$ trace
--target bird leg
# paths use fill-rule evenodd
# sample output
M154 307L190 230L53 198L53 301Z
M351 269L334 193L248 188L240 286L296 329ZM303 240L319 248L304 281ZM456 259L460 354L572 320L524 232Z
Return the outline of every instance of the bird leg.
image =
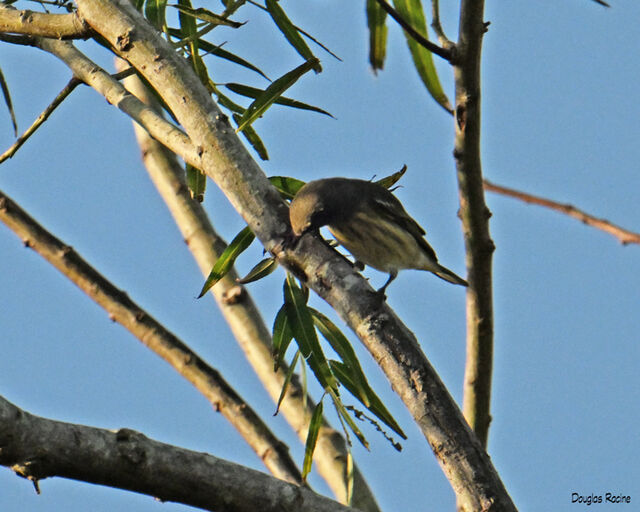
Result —
M385 284L379 289L378 289L376 293L380 295L382 298L386 297L385 293L386 289L389 285L397 276L398 272L396 271L392 271L389 273L389 277Z

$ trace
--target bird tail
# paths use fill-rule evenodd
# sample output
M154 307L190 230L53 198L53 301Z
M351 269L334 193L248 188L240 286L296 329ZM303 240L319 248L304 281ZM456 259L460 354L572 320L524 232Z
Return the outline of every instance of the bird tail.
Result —
M465 286L468 286L468 282L458 276L454 273L448 269L438 264L438 268L434 270L430 269L434 274L442 279L454 284Z

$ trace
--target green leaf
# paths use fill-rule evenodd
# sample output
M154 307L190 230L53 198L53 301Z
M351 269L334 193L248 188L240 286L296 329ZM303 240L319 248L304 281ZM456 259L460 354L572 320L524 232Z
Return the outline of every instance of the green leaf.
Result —
M296 285L294 276L288 273L284 286L284 306L295 339L305 359L319 382L325 390L330 389L337 390L337 383L331 371L316 334L311 314L306 304L306 300L303 291Z
M285 305L283 305L278 312L274 321L272 339L273 346L272 353L274 360L274 371L277 371L293 338L293 334L286 310Z
M241 118L241 122L236 131L241 131L246 126L251 124L265 112L282 94L286 90L294 84L300 77L311 69L318 60L315 58L306 62L287 73L275 81L257 98L251 104Z
M337 361L330 361L330 366L333 373L343 386L372 413L404 439L406 439L406 436L399 425L369 385L366 380L363 373L358 373L344 364Z
M248 125L242 131L242 133L245 138L251 145L256 152L262 160L268 160L269 156L266 147L261 139L258 134L252 126ZM237 125L239 125L242 116L234 113L233 118Z
M192 198L199 202L203 202L206 185L206 175L199 169L187 163L186 168L186 172L187 184Z
M206 280L200 293L197 298L201 298L213 286L223 277L225 276L232 267L235 261L240 254L249 247L255 236L248 226L247 226L236 236L223 252L214 265L209 275Z
M199 56L199 49L198 32L195 19L193 17L186 14L181 10L179 10L180 33L180 37L189 41L189 48L192 67L204 85L208 84L208 74L203 61ZM191 9L191 5L190 0L179 0L181 6L185 9Z
M288 41L301 56L307 61L314 60L313 68L318 74L322 69L319 60L314 55L300 34L298 29L290 20L284 11L276 0L266 0L265 4L267 9L273 20Z
M169 6L176 8L182 13L193 18L201 20L214 25L222 25L237 28L241 27L244 23L237 22L230 20L223 16L214 13L204 8L194 8L182 2L179 4L169 4Z
M209 88L216 96L219 104L232 112L237 113L242 115L246 110L241 106L237 104L221 92L211 80L209 82Z
M433 98L446 110L452 114L453 110L449 101L441 86L433 60L433 55L427 50L407 34L405 33L409 48L417 71L422 81ZM394 0L394 5L400 16L425 37L428 37L426 22L421 0Z
M386 20L387 14L380 6L376 0L367 0L366 7L368 30L369 28L369 61L374 72L383 69L386 53L387 31Z
M144 15L154 27L160 31L162 31L166 25L166 12L167 0L147 0L144 4Z
M323 336L330 344L335 352L336 352L347 367L359 370L364 378L364 375L361 369L358 359L352 346L346 337L330 319L320 312L312 308L309 308L313 319L314 324Z
M281 96L273 102L273 103L299 109L311 111L323 114L333 118L335 117L328 112L320 108L292 99ZM237 94L255 99L265 92L261 89L252 87L236 83L228 83L224 86Z
M274 176L268 178L271 183L280 193L283 198L289 200L293 199L302 186L306 183L302 181L295 178L279 176Z
M302 471L302 480L306 482L306 478L311 471L313 456L319 432L322 425L323 405L321 400L316 406L310 421L305 448L305 452Z
M379 184L388 189L392 187L395 183L399 181L401 177L405 174L408 166L404 165L400 170L396 172L391 175L376 181L377 184Z
M251 70L259 74L269 81L271 81L268 76L257 67L244 59L224 49L219 45L215 45L202 39L198 39L199 47L206 53L229 61ZM169 28L168 31L170 35L182 39L177 44L182 47L181 41L186 41L189 39L183 37L181 29Z
M278 414L280 406L285 396L291 381L296 366L300 356L300 352L301 351L297 350L291 363L286 374L282 389L277 402L276 410L274 416Z
M0 68L0 87L2 90L4 99L10 114L15 136L18 137L18 129L17 122L15 114L13 107L9 89L4 76Z
M270 257L264 259L254 266L246 276L236 281L241 284L247 284L256 281L265 277L269 275L275 271L278 267L277 261L274 257Z

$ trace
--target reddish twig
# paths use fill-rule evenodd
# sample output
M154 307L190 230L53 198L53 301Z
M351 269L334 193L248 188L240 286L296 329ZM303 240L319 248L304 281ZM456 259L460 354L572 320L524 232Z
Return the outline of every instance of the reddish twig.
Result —
M623 245L632 244L640 244L640 234L627 230L604 219L598 218L588 214L572 205L561 203L530 194L494 184L484 179L484 188L489 191L515 198L528 203L546 207L565 214L578 220L585 224L610 234L617 238Z

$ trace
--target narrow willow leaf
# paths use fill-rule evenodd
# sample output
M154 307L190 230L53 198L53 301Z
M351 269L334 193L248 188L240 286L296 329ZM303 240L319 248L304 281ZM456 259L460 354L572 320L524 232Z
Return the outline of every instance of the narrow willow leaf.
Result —
M256 281L265 277L269 275L275 271L278 267L277 261L274 257L270 257L264 259L254 266L245 277L237 280L238 283L243 284L247 284Z
M282 94L286 90L294 84L300 77L311 69L318 60L312 59L295 68L276 80L257 98L253 102L242 117L242 121L236 131L240 131L247 125L249 125L262 115Z
M242 115L246 109L239 105L234 102L219 90L219 88L210 79L209 84L209 88L216 96L217 100L219 104L232 112Z
M401 177L406 173L407 167L406 165L402 165L404 166L398 171L386 177L376 181L379 184L388 189L392 187L395 183L399 181Z
M262 140L258 134L252 126L248 125L243 128L242 133L245 138L251 145L256 152L262 160L268 160L269 158L268 152ZM239 126L242 115L233 113L233 118L237 126Z
M367 449L369 449L369 444L367 440L358 427L340 399L339 397L330 392L333 400L334 405L339 416L348 426L349 428L355 435L363 446Z
M383 69L386 53L387 34L388 30L386 24L387 13L382 9L376 0L367 0L366 7L368 30L369 28L369 61L374 72Z
M358 359L352 346L346 337L330 319L320 312L312 308L309 308L315 325L323 336L330 344L335 352L339 355L344 364L351 368L362 371Z
M268 178L271 183L280 193L283 198L291 200L304 185L304 182L295 178L279 176L274 176Z
M417 71L422 81L433 98L446 110L451 113L453 112L451 105L440 83L434 63L432 54L407 34L405 33L409 48ZM394 0L394 5L400 16L425 37L428 37L425 17L422 6L422 0Z
M209 275L206 280L200 293L197 298L201 298L213 286L230 270L238 256L249 247L255 236L248 226L247 226L236 236L223 252L214 265Z
M300 356L300 351L298 350L295 354L286 374L282 389L277 402L276 410L274 416L278 414L280 406L285 396L291 381L296 366Z
M286 311L285 305L283 305L278 312L274 321L272 337L272 341L273 345L272 350L272 355L274 359L274 371L277 371L293 338L293 334Z
M266 0L265 4L268 11L273 20L284 35L287 40L302 57L307 61L314 60L313 68L317 73L321 71L320 61L316 58L308 46L303 39L295 25L291 22L284 11L276 0Z
M10 114L15 136L18 137L18 129L17 122L13 106L9 89L4 76L0 68L0 88L2 89L4 100Z
M302 480L305 481L312 468L313 453L314 453L320 429L322 426L323 405L321 399L320 401L316 406L310 421L305 448L305 452L302 471Z
M328 112L320 108L292 99L281 96L273 102L273 103L298 109L311 111L323 114L333 118L335 117ZM248 86L236 83L228 83L224 86L237 94L255 99L265 92L261 89Z
M144 13L145 17L154 27L160 31L163 31L166 24L166 12L167 0L147 0L144 4Z
M223 16L214 13L204 8L195 8L182 3L178 4L169 4L169 6L176 8L182 13L194 18L204 21L213 25L222 25L237 28L241 27L244 23L237 22L230 20Z
M399 425L380 399L370 387L363 374L357 375L352 369L337 361L330 361L330 365L333 373L343 386L372 413L404 439L406 439L406 436Z
M244 59L224 49L219 45L215 45L202 39L199 39L199 45L203 52L229 61L251 70L259 74L269 81L271 81L268 76L257 67ZM188 39L183 39L181 29L169 28L168 33L172 36L181 39L176 43L179 47L184 45L184 41L188 41Z
M337 391L337 383L331 371L316 334L311 314L308 309L303 291L296 285L294 276L288 273L284 286L284 305L294 337L306 361L321 385L325 390L332 389Z
M195 19L179 9L180 37L189 41L189 48L192 66L197 75L200 79L205 86L208 82L208 74L205 65L199 55L199 47L198 32ZM180 6L186 9L192 9L190 0L179 0Z
M187 163L186 168L186 174L187 184L192 198L199 202L203 202L206 185L206 175L199 169Z

